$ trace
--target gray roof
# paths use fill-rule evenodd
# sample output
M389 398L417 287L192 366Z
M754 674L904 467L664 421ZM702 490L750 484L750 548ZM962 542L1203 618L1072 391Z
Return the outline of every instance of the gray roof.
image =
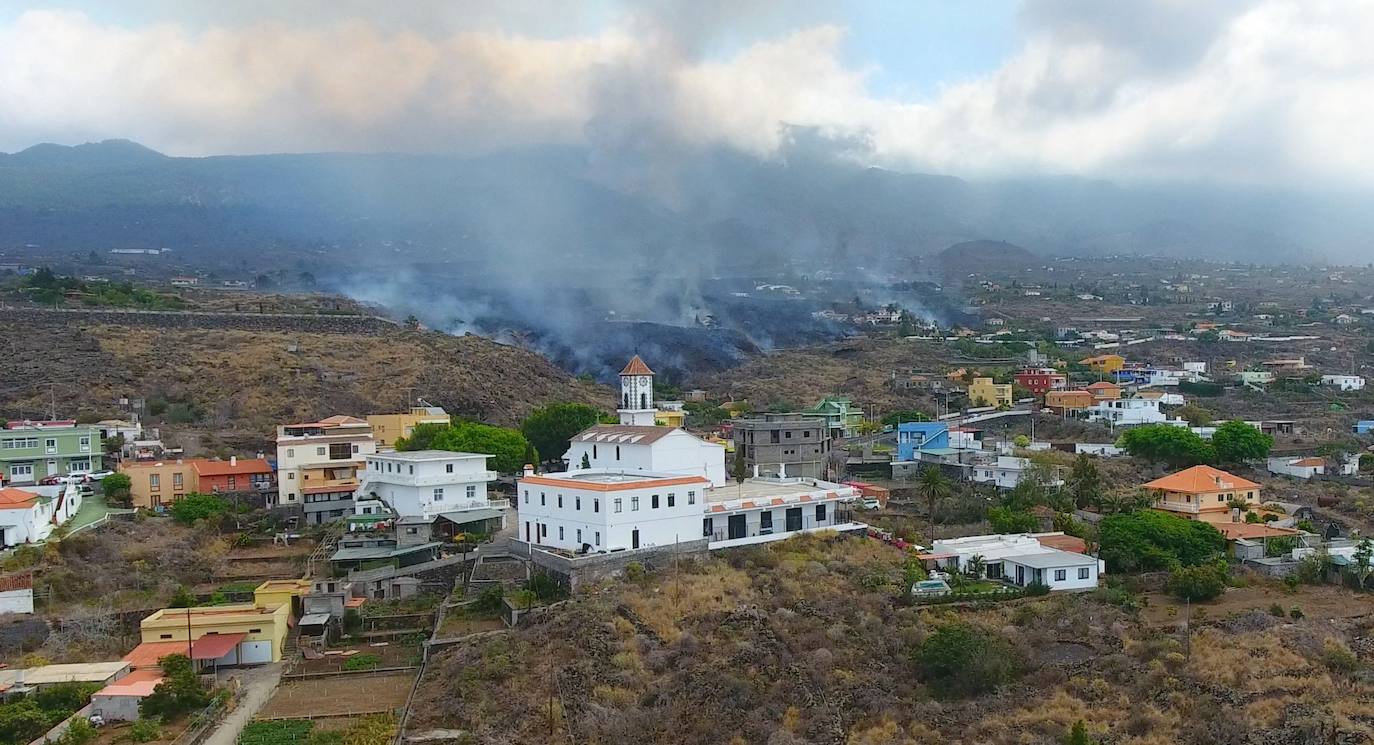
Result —
M476 509L441 513L440 517L459 525L475 522L499 518L502 514L502 510L491 508L478 508Z
M1007 561L1029 567L1045 569L1072 566L1096 565L1098 559L1087 555L1053 549L1043 553L1037 553L1003 557L1002 561Z
M340 548L330 558L330 562L382 559L403 555L414 552L431 549L439 546L439 543L431 542L407 547L390 547L380 546Z
M298 622L298 626L307 626L322 625L327 623L331 617L329 613L314 613L303 615Z

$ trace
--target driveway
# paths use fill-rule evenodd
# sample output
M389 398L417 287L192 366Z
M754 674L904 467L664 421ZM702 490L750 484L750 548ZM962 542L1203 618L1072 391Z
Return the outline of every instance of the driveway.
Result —
M239 734L271 697L279 683L284 667L284 663L278 662L263 666L244 669L225 674L226 679L235 677L239 679L243 687L242 694L235 707L221 722L203 743L203 745L235 745Z

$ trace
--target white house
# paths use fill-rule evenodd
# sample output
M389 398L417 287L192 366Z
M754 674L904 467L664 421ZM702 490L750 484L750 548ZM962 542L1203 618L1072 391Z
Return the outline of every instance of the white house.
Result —
M486 466L491 455L437 450L376 453L366 457L366 467L360 477L359 498L374 497L385 502L398 517L421 517L458 511L488 508L487 485L498 476Z
M79 508L81 501L80 490L74 483L61 485L27 487L22 489L13 487L0 489L0 548L47 540L56 527L71 519Z
M1336 387L1343 391L1351 391L1362 390L1365 385L1365 380L1362 376L1356 375L1348 375L1334 374L1332 375L1323 375L1321 379L1321 385Z
M1267 466L1270 473L1277 475L1283 475L1306 480L1326 473L1326 464L1324 459L1319 457L1304 457L1298 458L1270 457Z
M929 554L922 554L921 558L932 562L936 567L952 571L964 571L974 557L980 559L983 566L981 573L986 578L1006 581L1022 587L1035 583L1047 585L1052 591L1078 591L1095 589L1104 564L1095 557L1049 546L1064 539L1063 533L1040 534L999 534L935 540Z
M711 484L704 476L591 468L538 476L528 467L524 477L517 481L518 538L533 545L551 547L573 552L612 551L670 545L698 539L705 502L705 490Z
M654 405L653 382L654 373L636 355L621 372L621 404L619 424L595 425L574 436L564 459L571 469L583 468L676 475L704 475L714 487L727 483L724 444L708 442L682 429L655 425L657 410Z
M1101 401L1087 409L1087 420L1107 423L1114 427L1121 426L1132 426L1164 422L1168 418L1160 409L1160 399L1130 398Z
M1034 466L1028 458L998 456L995 460L982 463L975 463L970 474L971 480L978 483L991 483L1000 488L1015 488ZM1051 479L1045 484L1049 486L1061 486L1063 482L1056 472L1051 472Z
M794 534L822 530L850 531L866 529L866 525L852 521L849 505L860 495L856 487L810 478L755 478L707 490L705 514L699 527L711 550L784 539Z

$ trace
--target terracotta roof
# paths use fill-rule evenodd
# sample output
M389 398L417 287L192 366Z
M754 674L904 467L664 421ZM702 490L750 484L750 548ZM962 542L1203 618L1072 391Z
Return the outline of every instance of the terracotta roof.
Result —
M1121 386L1105 381L1100 381L1086 386L1087 390L1119 389Z
M1087 553L1087 547L1086 543L1083 539L1065 534L1066 535L1035 535L1036 540L1043 546L1050 548L1076 553Z
M641 358L636 353L620 373L621 376L649 375L653 375L653 372Z
M162 658L175 654L185 655L187 651L186 641L160 641L141 643L122 658L134 668L143 668L158 667ZM195 639L191 645L191 657L195 660L213 660L224 656L248 635L242 632L225 634L205 634Z
M38 494L16 488L4 488L0 490L0 509L29 507L34 505L40 497Z
M271 473L272 469L265 459L238 459L236 463L226 460L198 460L191 462L199 476L211 476Z
M1260 484L1233 475L1210 466L1198 465L1144 484L1144 488L1161 490L1178 493L1194 494L1209 493L1226 490L1249 489L1260 488Z
M610 424L599 424L588 428L575 436L575 440L580 442L603 443L614 445L625 444L647 444L652 443L673 432L678 431L676 428L668 427Z
M141 698L148 696L163 679L161 671L157 669L139 669L133 671L102 689L93 694L99 696L130 696Z
M0 576L0 592L28 589L33 588L33 578L31 573L21 573L4 576Z
M1301 467L1319 467L1325 465L1325 459L1318 457L1307 457L1292 462L1291 465Z

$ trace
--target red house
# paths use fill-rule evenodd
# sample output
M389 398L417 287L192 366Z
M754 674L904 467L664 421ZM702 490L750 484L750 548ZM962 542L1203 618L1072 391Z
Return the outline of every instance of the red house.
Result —
M1037 397L1042 397L1049 391L1065 387L1067 383L1067 377L1053 368L1028 368L1017 372L1014 376L1015 383L1031 392Z
M266 490L271 488L275 483L275 475L272 467L265 459L240 459L232 457L228 460L209 460L197 459L191 463L197 475L197 491L204 493L227 493Z

